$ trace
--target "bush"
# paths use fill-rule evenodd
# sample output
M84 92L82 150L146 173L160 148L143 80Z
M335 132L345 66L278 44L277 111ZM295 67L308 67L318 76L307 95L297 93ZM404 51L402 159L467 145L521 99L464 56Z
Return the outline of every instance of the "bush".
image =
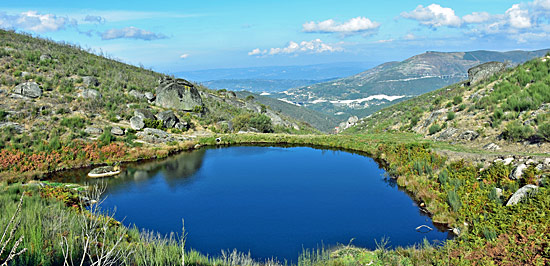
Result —
M455 212L458 212L460 210L461 206L461 201L459 195L455 192L457 191L453 190L448 192L448 200L449 204Z
M86 123L86 121L84 118L76 117L66 117L68 118L63 118L60 123L63 126L67 127L71 129L79 129L84 127Z
M116 141L116 137L111 134L111 131L112 127L105 127L103 132L98 138L99 141L101 146L105 146L109 144L114 141Z
M273 132L273 127L271 119L267 116L263 114L241 114L243 115L236 116L233 120L233 126L235 130L239 130L253 128L257 129L258 131L266 133Z
M550 142L550 122L548 122L543 124L538 127L537 134L543 139Z
M144 127L147 128L163 129L163 122L159 120L144 119Z
M451 111L452 112L448 112L447 115L447 120L453 120L455 117L455 113Z
M507 125L504 131L503 130L503 135L504 139L511 141L519 141L524 140L529 138L533 135L534 131L532 127L528 125L524 126L522 125L517 121L513 121Z
M453 104L456 105L461 104L463 100L462 97L457 95L457 97L456 95L453 99Z
M429 135L432 135L440 131L441 131L441 126L437 124L434 124L429 127Z

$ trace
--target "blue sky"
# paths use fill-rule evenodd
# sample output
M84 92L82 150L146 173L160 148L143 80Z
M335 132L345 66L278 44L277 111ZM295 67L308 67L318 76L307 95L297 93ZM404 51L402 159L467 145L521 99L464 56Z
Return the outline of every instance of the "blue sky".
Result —
M0 27L22 31L59 41L66 41L99 51L126 62L169 73L185 70L278 65L299 65L355 61L376 62L403 60L413 55L427 51L447 51L537 49L550 48L550 0L537 0L525 2L502 0L472 1L334 1L317 0L311 1L252 1L248 0L228 1L103 1L43 1L28 0L0 2Z

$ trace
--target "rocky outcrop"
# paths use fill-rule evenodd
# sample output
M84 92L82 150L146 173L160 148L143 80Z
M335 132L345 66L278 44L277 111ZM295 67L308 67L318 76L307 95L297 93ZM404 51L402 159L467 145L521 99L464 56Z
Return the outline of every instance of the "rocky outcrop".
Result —
M506 204L506 206L510 206L518 204L523 199L530 194L530 193L535 192L538 190L538 186L534 185L525 185L513 194Z
M488 144L484 146L483 145L483 149L493 151L499 150L501 149L499 145L492 143L490 143Z
M162 107L172 109L188 111L192 111L196 106L202 106L203 102L198 90L194 86L194 85L185 80L181 79L175 79L165 78L160 81L158 86L156 90L156 97L155 104Z
M347 121L340 123L337 129L336 128L336 133L339 133L343 131L348 128L352 127L352 126L356 125L359 120L357 116L351 116L353 117L349 117Z
M156 120L156 119L155 115L150 111L152 110L146 109L139 109L134 111L134 116L141 117L139 118L145 119Z
M86 76L82 78L83 82L84 85L88 87L93 86L95 87L100 85L98 79L92 76Z
M155 99L156 98L154 94L150 92L146 92L144 95L144 96L149 102L153 102Z
M140 130L144 128L145 124L142 117L138 116L135 116L130 119L130 127L135 130Z
M47 54L42 54L40 57L40 61L50 60L52 59L51 55Z
M168 133L162 130L150 128L146 128L141 132L137 132L136 136L146 142L157 144L158 143L164 143L169 142L177 140L174 138Z
M20 84L15 87L13 92L16 94L26 97L33 98L37 98L41 96L42 94L42 90L36 82L27 82Z
M12 128L16 133L20 134L24 132L25 130L25 128L20 125L21 124L10 122L6 122L4 123L0 123L0 130L2 130L6 128Z
M93 127L86 127L84 131L89 134L92 135L98 135L103 133L103 130L99 128Z
M78 95L81 97L87 99L92 99L101 98L102 96L97 90L93 89L83 89L83 91Z
M111 128L111 134L118 136L120 136L124 135L124 131L119 127L117 126L115 126Z
M506 68L506 64L499 62L489 62L474 67L469 69L468 71L468 75L470 83L470 84L474 84L479 82L480 81L488 78L497 73L504 71Z
M176 123L174 127L177 129L184 131L188 130L190 127L188 123L184 121L182 122L180 122Z
M128 94L133 97L134 97L138 99L146 99L145 94L142 93L135 90L131 90Z
M162 121L163 123L163 127L168 128L172 128L180 121L172 111L165 111L160 113L157 116L157 120Z
M528 168L527 167L526 164L519 164L511 173L509 177L510 179L514 180L521 179L523 174L523 171Z
M470 141L477 139L479 136L479 134L477 132L469 130L467 130L460 134L458 138L461 140Z

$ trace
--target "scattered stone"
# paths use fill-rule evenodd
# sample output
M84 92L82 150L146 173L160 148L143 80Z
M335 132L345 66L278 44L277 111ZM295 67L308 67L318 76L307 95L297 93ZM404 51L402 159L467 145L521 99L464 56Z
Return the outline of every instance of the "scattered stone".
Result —
M134 116L140 117L143 119L157 120L154 114L148 109L139 109L134 111Z
M142 117L138 116L135 116L130 119L130 124L131 128L135 130L139 130L143 129L145 125Z
M6 122L4 123L0 123L0 130L2 130L6 128L13 128L13 130L19 134L22 134L25 130L25 128L20 125L21 124L10 122Z
M500 188L494 188L496 193L497 197L500 197L498 198L502 197L503 194L503 190Z
M483 149L493 151L499 150L501 149L499 145L492 143L490 143L488 144L484 146L483 145Z
M459 130L453 127L449 127L441 132L437 138L437 140L448 140L452 138L458 131Z
M89 134L92 135L99 135L103 133L103 130L99 128L93 127L86 127L84 131Z
M21 72L21 77L25 77L30 75L30 73L28 72Z
M178 79L164 78L159 82L159 86L156 90L156 97L155 104L162 107L167 108L179 110L191 111L197 106L203 106L202 99L197 89L189 82L183 79Z
M528 168L527 167L525 164L519 164L511 173L509 178L513 180L521 179L523 174L523 171Z
M113 126L111 129L111 134L118 136L120 136L124 135L124 131L121 128L117 126Z
M190 128L188 123L184 121L182 122L180 122L176 123L174 127L177 129L182 130L180 131L185 131L189 129Z
M495 74L503 71L507 68L505 63L497 62L489 62L474 67L469 69L468 72L468 76L471 84L473 84L478 83L478 82L488 78Z
M131 90L129 93L129 95L134 97L138 99L145 99L145 95L142 93L135 90Z
M544 165L542 164L538 164L535 168L540 171L542 171L544 169Z
M83 84L88 87L93 86L99 86L100 84L97 78L90 76L86 76L82 78L83 80Z
M101 98L102 96L97 90L93 89L83 89L83 91L78 95L81 97L87 99L92 99Z
M172 128L180 121L172 111L163 111L165 112L158 113L157 116L157 120L159 120L163 122L163 126L166 128Z
M469 130L460 134L458 138L462 140L471 141L472 141L478 138L479 136L479 134L478 133L474 131Z
M544 163L544 165L549 166L550 166L550 158L545 158Z
M14 89L14 93L20 95L31 98L37 98L41 96L42 94L42 90L36 82L26 82L16 86Z
M155 100L155 96L154 94L150 92L146 92L144 95L145 98L150 102L154 101Z
M521 188L513 194L506 204L506 206L510 206L515 205L518 203L525 197L531 193L535 192L538 190L538 186L529 184L530 185L526 185Z
M40 57L40 61L50 60L52 59L51 55L47 54L42 54Z
M144 141L151 143L164 143L174 141L176 140L168 133L164 131L157 129L150 128L146 128L141 132L139 132L135 135L140 138Z
M508 165L514 161L514 158L510 157L507 158L503 160L502 160L504 165Z
M536 162L536 161L532 159L528 159L525 164L528 165L535 164Z

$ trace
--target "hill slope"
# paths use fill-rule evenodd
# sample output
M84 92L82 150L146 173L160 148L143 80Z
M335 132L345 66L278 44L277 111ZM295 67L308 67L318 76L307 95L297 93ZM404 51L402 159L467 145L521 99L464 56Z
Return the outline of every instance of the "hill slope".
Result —
M509 62L513 65L521 63L533 58L543 56L549 50L540 50L529 52L522 51L502 52L483 51L447 53L439 52L429 52L414 56L402 62L389 62L353 76L327 82L289 90L273 96L305 105L309 108L332 115L339 115L342 119L352 115L363 117L381 108L381 105L400 99L408 98L440 88L467 79L467 69L480 64L491 61Z
M548 75L550 67L550 57L546 56L532 60L514 68L494 75L490 78L469 86L467 82L458 83L414 98L384 109L358 122L356 126L349 129L346 133L359 132L387 132L392 131L413 132L421 134L430 139L462 144L480 150L518 153L516 152L546 153L550 152L550 76Z
M130 146L141 145L164 145L214 132L241 131L286 132L317 131L305 123L281 114L259 104L236 98L234 93L222 93L192 84L184 80L175 80L163 74L119 62L93 54L73 45L63 44L8 31L0 30L0 128L0 161L12 153L37 154L46 154L56 151L62 152L65 147L81 141L85 145L98 141L103 145L124 141ZM191 108L182 106L168 107L161 99L161 92L178 89L182 93L176 103L196 104ZM13 164L0 165L0 171L13 168Z

